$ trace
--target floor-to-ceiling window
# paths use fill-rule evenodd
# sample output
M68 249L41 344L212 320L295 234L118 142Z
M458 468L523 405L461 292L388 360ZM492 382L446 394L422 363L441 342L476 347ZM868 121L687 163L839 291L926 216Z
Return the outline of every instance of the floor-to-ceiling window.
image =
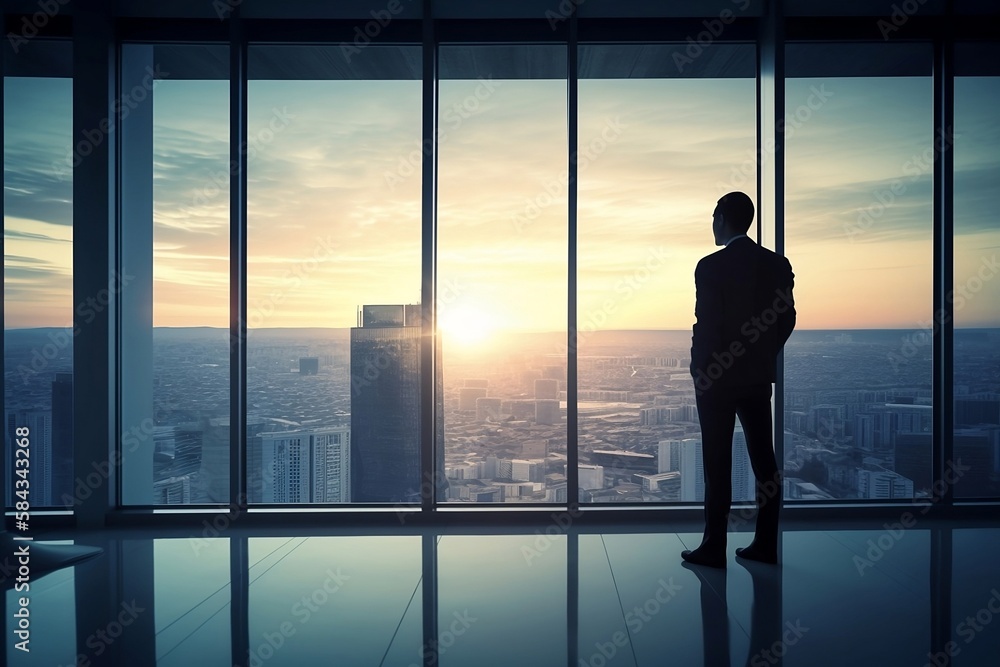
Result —
M566 49L564 45L446 45L440 45L437 269L439 328L442 338L444 471L448 479L447 501L481 503L566 502L566 432L567 192Z
M785 110L785 252L795 272L796 328L784 349L784 458L786 499L909 499L929 496L931 481L932 374L931 335L927 327L932 312L932 213L933 135L932 46L920 43L792 43L786 49Z
M716 250L709 232L711 212L721 194L742 189L765 209L771 203L756 189L762 159L756 129L767 121L754 44L718 41L690 56L688 44L585 42L578 47L575 154L569 155L566 43L554 31L552 43L436 43L438 80L424 82L420 46L373 41L356 51L339 45L251 43L247 51L247 257L232 256L229 46L126 44L122 51L121 201L120 278L122 500L129 505L228 504L231 448L243 447L250 504L416 503L421 496L421 396L422 282L434 278L439 331L435 474L438 503L701 502L698 419L687 361L694 302L693 269L699 258ZM793 42L785 48L783 248L795 271L798 325L785 350L783 431L786 499L795 500L914 499L931 494L934 410L932 397L933 168L935 137L931 43ZM955 79L955 285L972 296L955 305L955 457L979 462L956 492L965 497L996 496L999 457L989 234L982 203L994 170L989 110L996 76L972 68ZM246 439L235 444L231 434L230 261L245 261L248 329ZM435 255L425 254L424 167L430 144L437 144ZM735 499L750 500L753 486L748 461L735 457ZM576 424L567 424L569 354L577 355ZM578 349L567 350L567 313L575 284ZM578 200L569 202L568 164L578 172ZM424 113L435 113L436 133L427 137ZM437 87L436 109L422 95L431 83ZM576 204L576 245L567 243ZM54 376L42 390L55 394L62 386ZM578 451L567 451L571 429L578 434Z
M953 483L956 498L1000 497L1000 282L997 255L1000 250L1000 229L996 222L995 203L1000 177L1000 130L995 120L1000 97L1000 45L993 43L960 43L955 46L956 76L954 83L954 288L952 296L954 315L954 436L953 461L946 462L945 481Z
M419 46L370 45L356 53L336 45L250 45L248 90L247 423L248 499L250 503L409 503L418 500L420 487L421 211L421 55Z
M585 44L580 46L579 120L578 345L579 500L589 502L703 502L700 430L689 364L694 307L694 272L698 259L715 251L711 217L719 197L740 190L757 199L755 47L751 44L717 44L689 56L689 44ZM734 450L734 500L753 500L753 479L742 434L738 430Z
M4 308L4 430L7 466L5 505L15 510L73 507L73 368L74 310L95 313L108 304L73 299L73 234L72 189L74 168L85 168L89 145L72 146L72 46L67 40L12 41L4 63L3 156Z
M228 48L220 45L173 44L169 45L127 44L122 47L121 91L117 100L121 115L121 218L120 225L121 383L121 418L122 502L135 505L227 504L229 500L230 413L229 306L230 221L229 100Z

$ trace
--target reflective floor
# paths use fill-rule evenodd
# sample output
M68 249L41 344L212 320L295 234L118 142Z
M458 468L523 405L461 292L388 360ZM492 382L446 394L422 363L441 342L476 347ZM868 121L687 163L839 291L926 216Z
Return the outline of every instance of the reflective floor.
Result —
M16 648L20 592L7 589L5 651L8 665L309 666L533 666L773 665L986 666L1000 663L1000 528L920 528L906 530L794 531L783 533L782 566L743 566L731 555L726 571L682 566L680 552L699 543L695 534L610 532L602 534L539 530L530 534L188 538L142 539L128 532L79 540L105 547L104 555L33 580L29 591L30 654ZM748 534L731 535L729 551L748 542Z

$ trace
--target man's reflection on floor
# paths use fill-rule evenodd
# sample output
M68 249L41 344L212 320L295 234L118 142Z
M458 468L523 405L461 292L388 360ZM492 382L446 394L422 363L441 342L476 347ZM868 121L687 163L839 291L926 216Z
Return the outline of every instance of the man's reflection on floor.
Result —
M752 580L751 620L750 641L745 662L745 667L781 666L783 654L781 612L781 570L773 565L740 560L739 564L750 573ZM694 573L699 578L702 621L704 667L730 667L729 615L727 604L727 570L682 563L683 567Z

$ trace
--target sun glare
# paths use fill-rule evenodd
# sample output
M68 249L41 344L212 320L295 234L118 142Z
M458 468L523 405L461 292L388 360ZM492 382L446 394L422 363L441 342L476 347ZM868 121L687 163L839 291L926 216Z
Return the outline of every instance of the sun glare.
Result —
M445 342L469 347L481 345L487 341L493 332L494 324L488 313L473 307L455 307L441 313L439 320L440 329Z

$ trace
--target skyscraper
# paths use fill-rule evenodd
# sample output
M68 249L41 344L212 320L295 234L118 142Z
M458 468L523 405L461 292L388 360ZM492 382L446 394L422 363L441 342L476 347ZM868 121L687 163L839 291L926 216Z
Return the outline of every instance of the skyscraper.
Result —
M74 449L73 428L73 373L57 372L51 385L52 429L51 439L51 504L59 504L63 494L71 495L73 491L73 453Z
M895 498L912 499L914 495L913 481L894 472L885 469L873 470L860 469L856 472L858 476L857 483L859 497L866 499L891 499Z
M5 411L7 431L7 467L9 479L7 486L7 504L12 504L17 468L14 464L14 455L16 439L16 428L25 427L29 428L30 474L30 498L33 507L49 506L57 502L62 504L72 504L72 498L67 495L66 503L61 498L53 498L51 482L52 478L51 455L52 420L50 410L25 409Z
M699 437L677 441L666 441L668 449L679 448L679 454L676 458L679 462L679 470L681 474L680 500L684 502L704 502L704 483L702 441ZM744 432L737 423L734 433L732 448L732 498L734 502L755 500L755 479L749 459ZM669 460L675 458L672 453L664 455L661 442L661 461L665 457Z
M350 430L346 428L330 428L317 430L260 434L252 439L252 446L261 450L252 457L260 462L261 483L250 488L250 502L275 503L337 503L350 502Z
M422 485L426 486L420 472L421 434L421 313L419 305L364 305L361 310L358 327L351 328L351 497L353 502L419 502ZM442 384L440 342L436 354L436 474L438 497L443 499L447 483L444 474Z

